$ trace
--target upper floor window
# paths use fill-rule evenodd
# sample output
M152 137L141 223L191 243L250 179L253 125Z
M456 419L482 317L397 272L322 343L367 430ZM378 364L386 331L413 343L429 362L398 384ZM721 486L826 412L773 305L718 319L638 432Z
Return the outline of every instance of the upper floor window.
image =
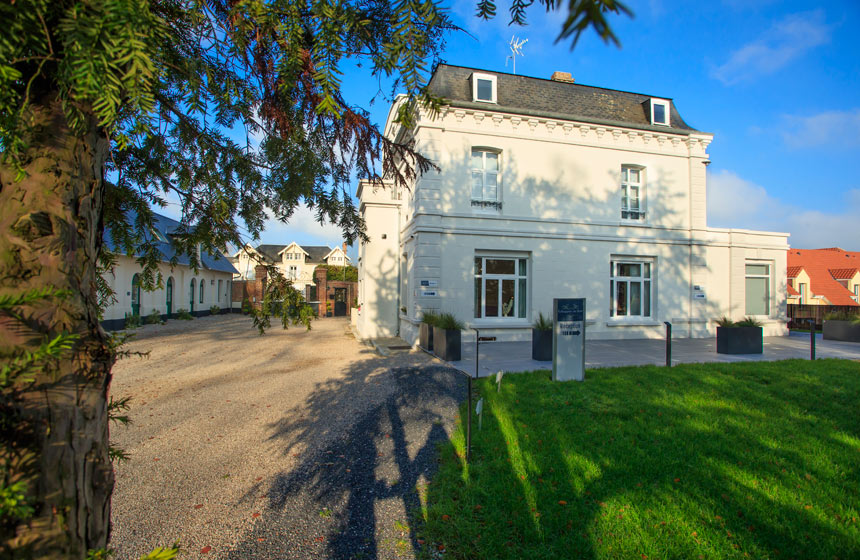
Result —
M473 101L497 103L497 83L496 76L487 74L472 73L472 83Z
M471 157L472 189L471 196L472 206L487 206L500 208L499 195L499 152L485 149L473 149Z
M669 116L669 101L657 99L651 99L651 124L666 125L667 127L670 123Z
M769 315L770 309L770 292L771 282L770 271L771 269L770 264L762 262L747 262L745 265L745 315ZM805 286L802 293L805 295Z
M298 275L298 273L297 266L290 266L289 269L289 280L293 280L297 279Z
M621 187L621 215L622 219L633 220L641 220L645 218L644 181L644 168L633 166L622 166Z

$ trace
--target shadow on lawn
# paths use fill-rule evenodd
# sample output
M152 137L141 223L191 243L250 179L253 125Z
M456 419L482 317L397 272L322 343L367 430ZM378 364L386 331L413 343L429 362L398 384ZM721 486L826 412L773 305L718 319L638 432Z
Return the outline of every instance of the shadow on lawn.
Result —
M300 413L291 410L272 429L272 441L283 442L283 455L295 455L305 442L312 442L297 466L274 477L265 493L267 510L232 556L238 558L259 557L282 558L371 558L411 556L420 548L413 520L421 515L420 493L428 476L437 468L438 445L449 440L443 424L452 424L466 391L463 381L449 369L430 365L422 355L398 355L395 359L375 358L354 362L342 375L318 384ZM392 369L393 362L408 365Z
M826 378L804 372L809 362L793 361L763 367L759 364L695 366L670 370L652 367L591 371L585 385L559 385L544 381L508 378L500 396L489 381L480 386L486 401L484 431L474 434L472 466L457 466L451 445L445 451L447 464L430 488L429 534L455 558L604 558L699 558L851 558L860 556L860 524L858 520L860 457L856 443L860 437L858 366L849 362L834 363Z

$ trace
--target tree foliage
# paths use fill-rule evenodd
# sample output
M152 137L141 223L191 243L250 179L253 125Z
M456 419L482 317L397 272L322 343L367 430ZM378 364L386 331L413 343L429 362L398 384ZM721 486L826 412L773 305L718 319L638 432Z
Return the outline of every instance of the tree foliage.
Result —
M117 261L102 237L107 227L115 250L138 257L143 290L160 286L158 240L153 231L153 210L177 202L183 217L171 240L198 268L200 249L213 253L258 237L269 217L288 222L299 204L312 208L319 220L338 224L348 242L364 237L364 226L349 193L355 176L405 186L435 166L409 142L387 139L362 108L349 103L342 91L344 69L355 65L407 95L396 117L408 127L419 104L433 111L444 102L428 93L426 76L444 48L445 32L456 29L440 0L6 0L0 6L0 200L0 315L3 457L16 445L22 461L2 467L0 554L69 557L106 554L113 475L107 457L122 455L109 449L107 424L123 407L109 401L110 369L120 351L98 326L98 299L113 295L97 271L109 270ZM568 0L568 16L559 39L572 38L573 44L589 26L607 41L617 42L606 16L630 11L616 0ZM284 327L294 319L283 310L298 309L298 324L311 325L300 295L280 275L273 275L256 326L265 329L279 304ZM511 22L523 25L530 0L512 0ZM492 0L478 2L480 17L495 16ZM32 336L10 345L20 323ZM557 0L540 0L545 9L563 9ZM153 554L171 558L176 550L166 549ZM19 523L32 513L33 523Z

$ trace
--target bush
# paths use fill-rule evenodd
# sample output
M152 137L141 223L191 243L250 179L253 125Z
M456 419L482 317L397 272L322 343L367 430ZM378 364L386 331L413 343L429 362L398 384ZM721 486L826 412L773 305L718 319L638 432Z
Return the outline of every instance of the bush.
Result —
M552 330L553 324L551 317L544 316L542 312L539 312L538 318L533 322L533 328L537 330L546 331Z
M723 316L716 320L716 322L720 327L732 328L743 327L762 327L763 323L754 317L748 316L745 317L741 320L736 322L725 316Z
M762 327L763 323L757 319L748 315L734 325L737 327Z
M162 322L160 313L154 307L150 314L149 313L143 321L147 324L159 324Z
M142 323L139 315L129 314L131 313L125 313L125 329L134 329L140 327Z
M860 321L860 313L855 312L851 312L843 310L837 311L832 311L825 314L824 319L827 320L832 320L855 321Z
M195 318L193 316L187 309L181 308L177 310L176 314L176 318L182 320L191 320Z
M422 322L430 326L437 326L440 318L440 316L436 311L432 310L428 310L422 313Z
M216 315L220 314L221 308L217 305L214 305L210 306L210 314L212 315Z
M437 323L433 326L447 330L463 330L465 327L464 323L456 318L452 313L443 313L438 316Z

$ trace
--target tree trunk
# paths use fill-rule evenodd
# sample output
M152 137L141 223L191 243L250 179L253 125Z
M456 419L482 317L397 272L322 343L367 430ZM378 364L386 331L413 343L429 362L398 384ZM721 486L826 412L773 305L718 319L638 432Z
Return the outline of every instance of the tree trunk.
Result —
M29 109L38 127L29 140L23 163L28 176L16 183L15 170L6 165L0 167L0 294L13 294L47 286L70 290L70 297L34 304L25 310L23 321L0 317L0 352L15 347L37 348L41 340L65 332L80 335L72 351L39 373L34 383L12 398L4 391L1 414L11 423L4 425L2 460L8 467L11 481L24 480L36 511L32 518L15 526L0 523L0 556L43 558L80 558L90 549L105 547L110 532L110 498L115 480L108 454L109 437L107 398L114 355L99 324L96 291L97 258L102 238L103 166L110 147L93 120L84 134L71 132L59 103L53 97Z

